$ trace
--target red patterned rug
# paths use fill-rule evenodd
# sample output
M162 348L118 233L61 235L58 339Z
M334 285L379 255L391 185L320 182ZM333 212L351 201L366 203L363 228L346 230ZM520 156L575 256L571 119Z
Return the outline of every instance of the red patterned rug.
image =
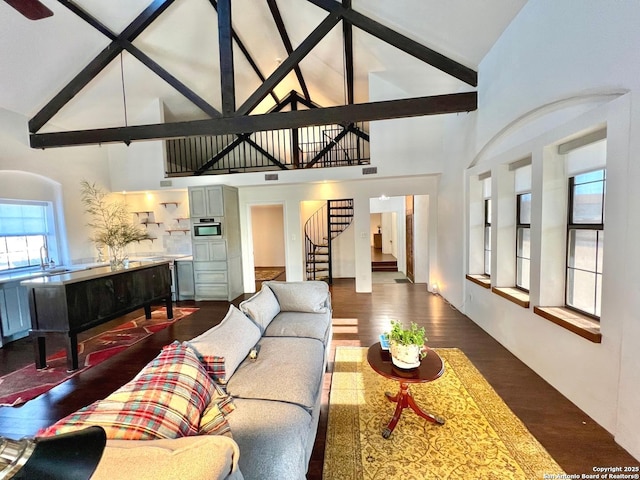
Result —
M48 357L47 362L48 368L41 370L36 370L34 362L16 371L0 377L0 406L18 406L48 391L54 387L74 376L102 362L153 334L194 313L199 308L173 308L174 318L167 320L165 307L152 311L152 318L147 320L144 315L123 324L115 328L78 343L79 369L73 372L67 372L66 365L66 352L62 350Z

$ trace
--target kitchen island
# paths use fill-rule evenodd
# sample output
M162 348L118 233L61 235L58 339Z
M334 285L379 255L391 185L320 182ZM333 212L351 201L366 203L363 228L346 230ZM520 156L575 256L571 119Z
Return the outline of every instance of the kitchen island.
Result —
M78 369L77 334L142 307L144 308L146 318L151 318L151 302L164 300L167 312L167 318L173 318L171 291L170 261L150 261L148 262L131 262L127 268L115 271L108 267L102 267L25 280L21 284L27 287L31 322L30 336L33 340L36 368L46 368L46 337L53 335L66 335L67 367L70 371Z

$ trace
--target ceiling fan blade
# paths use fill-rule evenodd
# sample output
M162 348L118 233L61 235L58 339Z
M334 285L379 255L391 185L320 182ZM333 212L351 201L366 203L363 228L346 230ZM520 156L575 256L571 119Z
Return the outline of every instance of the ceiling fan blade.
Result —
M38 0L4 0L4 1L30 20L38 20L52 16L53 12Z

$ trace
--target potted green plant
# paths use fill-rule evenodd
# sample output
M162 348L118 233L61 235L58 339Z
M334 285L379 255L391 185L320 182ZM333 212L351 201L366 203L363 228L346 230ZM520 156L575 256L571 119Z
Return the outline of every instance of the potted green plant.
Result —
M397 367L405 369L415 368L419 366L421 361L426 355L425 342L427 339L424 327L419 327L416 323L412 322L407 330L399 321L391 320L391 329L387 335L389 341L392 363Z
M85 212L91 216L91 221L87 224L95 230L91 239L99 249L103 246L107 246L111 268L115 270L124 268L126 256L126 246L133 242L151 239L147 232L131 222L131 214L123 201L108 201L109 192L83 179L81 183L81 200L85 208Z

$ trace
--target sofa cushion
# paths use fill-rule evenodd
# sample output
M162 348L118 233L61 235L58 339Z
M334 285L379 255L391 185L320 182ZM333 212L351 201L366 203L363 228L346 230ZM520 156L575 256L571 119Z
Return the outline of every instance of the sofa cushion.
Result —
M238 469L239 448L232 439L222 436L193 436L169 440L130 441L126 440L109 440L91 480L192 480L235 479L239 480L243 478Z
M282 401L298 405L309 411L315 406L318 393L322 385L324 350L323 343L315 339L303 338L275 337L263 337L259 344L260 348L257 360L244 362L230 379L227 385L227 392L234 397L234 402L239 398L249 398Z
M201 357L212 356L225 357L225 369L224 378L219 377L220 381L224 383L233 375L236 369L259 340L261 335L260 329L234 305L230 305L228 312L220 324L187 342Z
M312 427L312 418L306 410L290 403L247 399L235 399L236 410L227 417L240 450L239 467L246 479L273 479L302 480L306 478L308 450L313 447L308 445L308 434Z
M291 312L280 312L265 331L263 336L272 337L302 337L313 338L326 343L327 337L327 333L331 323L331 312L319 313Z
M265 282L275 295L279 303L281 311L316 312L323 312L327 311L327 300L329 293L328 284L324 282L320 281L285 282L273 281Z
M276 297L271 289L267 286L263 285L260 291L247 300L240 303L239 308L244 313L256 323L260 328L262 333L268 326L272 320L280 311L280 306Z
M108 439L146 440L194 435L198 433L201 414L210 402L214 386L195 353L185 345L175 342L163 348L162 352L153 360L132 380L102 400L97 401L62 419L38 434L42 437L78 430L91 425L97 425L104 428Z

